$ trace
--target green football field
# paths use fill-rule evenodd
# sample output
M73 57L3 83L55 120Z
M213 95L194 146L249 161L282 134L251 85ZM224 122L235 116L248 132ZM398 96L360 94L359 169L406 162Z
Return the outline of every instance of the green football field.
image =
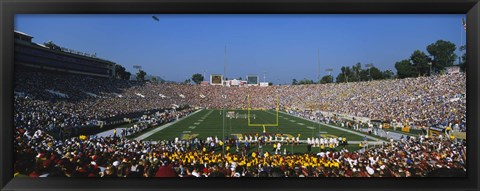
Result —
M299 133L302 141L320 135L323 137L346 137L348 141L362 141L364 137L336 129L307 120L279 112L278 115L278 126L267 126L270 125L276 125L277 121L277 114L275 110L259 110L251 111L249 117L246 110L225 110L225 115L222 114L222 110L202 110L171 124L168 127L149 136L143 140L155 141L162 140L172 140L177 137L181 139L191 139L196 137L203 139L209 136L221 138L224 132L227 137L242 137L246 134L251 135L262 135L264 128L261 124L268 124L265 128L267 134L282 134L286 137L297 137ZM248 118L250 118L250 124L255 126L249 126ZM230 114L233 117L226 117ZM153 128L151 132L156 131Z

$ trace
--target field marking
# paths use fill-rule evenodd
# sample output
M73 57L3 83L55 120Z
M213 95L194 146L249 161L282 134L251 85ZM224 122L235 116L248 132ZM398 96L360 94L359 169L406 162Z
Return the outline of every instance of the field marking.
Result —
M293 120L289 120L289 121L294 123L295 122L297 121Z
M214 111L212 110L211 110L208 112L196 122L192 124L197 125L196 126L190 126L189 128L191 129L195 129L196 127L197 126L199 126L201 123L202 122Z
M303 123L296 123L299 125L303 126L305 124Z
M135 138L133 140L140 141L147 138L160 131L168 127L177 123L194 115L201 111L203 111L203 109L199 109L201 110L196 111L193 113L185 117L175 121L171 123L166 124L162 126L158 127Z
M206 118L214 111L212 110L211 110L208 112L203 116L201 118L202 122L204 120L206 120Z
M331 125L327 124L321 124L323 125L332 128L342 131L357 135L361 137L367 137L369 139L374 140L378 142L385 142L384 140L374 137L357 132L351 130L345 129ZM303 120L307 120L315 123L318 124L318 122L309 119L305 119ZM287 115L291 115L282 111L279 111L279 112L284 114ZM295 116L291 116L293 117L300 118L298 119L302 119L304 118L302 118Z
M306 128L314 130L316 128L309 126L306 127Z
M181 140L190 140L198 136L200 134L182 134L180 137Z

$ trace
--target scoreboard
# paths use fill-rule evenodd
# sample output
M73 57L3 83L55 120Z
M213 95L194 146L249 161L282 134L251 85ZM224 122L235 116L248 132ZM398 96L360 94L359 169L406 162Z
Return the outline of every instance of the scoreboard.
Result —
M210 77L210 84L213 85L222 85L223 80L221 79L223 79L223 75L213 74Z
M252 86L252 85L254 86L259 85L259 79L258 75L247 75L247 84L248 86Z

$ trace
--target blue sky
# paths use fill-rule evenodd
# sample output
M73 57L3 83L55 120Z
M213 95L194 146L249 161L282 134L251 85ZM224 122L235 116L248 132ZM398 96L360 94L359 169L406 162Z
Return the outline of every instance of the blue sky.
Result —
M359 62L363 64L371 63L382 70L390 69L395 72L394 63L407 58L417 49L426 52L426 46L440 39L450 41L458 46L462 40L465 44L465 33L462 28L461 19L466 16L461 14L437 15L160 15L156 14L160 21L153 20L151 15L15 15L15 29L26 33L34 37L33 42L42 43L51 40L60 46L88 53L97 53L97 57L107 59L122 65L134 74L133 65L140 65L148 74L159 76L168 80L181 81L195 73L223 74L224 56L225 45L227 49L227 66L226 77L233 78L244 77L249 74L259 74L262 82L266 71L266 80L275 83L291 83L292 79L317 79L318 49L320 53L320 76L327 75L325 69L332 68L334 77L339 73L341 66L351 66Z

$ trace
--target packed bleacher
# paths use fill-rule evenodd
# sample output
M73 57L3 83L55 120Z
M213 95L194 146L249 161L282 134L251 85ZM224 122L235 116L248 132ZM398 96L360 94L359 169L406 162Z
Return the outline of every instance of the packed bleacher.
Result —
M337 150L329 149L314 153L297 154L285 153L274 154L273 152L230 152L236 145L231 141L200 140L196 139L191 140L161 141L155 144L148 142L140 142L112 136L97 138L92 137L85 140L76 137L65 140L56 140L41 130L33 131L26 130L22 132L17 131L15 138L17 143L14 168L15 176L44 177L425 177L440 169L451 169L460 174L443 176L466 176L466 142L432 137L412 137L408 140L394 142L372 147L363 153L349 152L345 149ZM222 155L222 146L226 146L227 154ZM239 145L248 150L250 146L246 144Z
M97 122L118 115L147 110L169 108L173 106L184 106L209 108L245 109L249 106L247 96L250 96L250 108L275 108L278 96L280 108L287 110L297 109L304 110L308 109L386 121L413 122L414 126L423 127L436 125L451 126L457 125L459 131L465 131L466 107L466 79L464 74L444 75L393 80L388 80L334 84L306 85L292 85L261 87L232 87L189 85L169 83L142 83L131 81L86 77L75 75L68 75L32 72L25 72L16 74L15 103L16 127L40 127L44 128L56 126L86 126L93 125Z
M465 143L454 140L423 137L376 146L360 153L343 150L300 155L288 153L279 154L267 153L244 154L240 152L223 156L219 151L222 143L234 148L230 141L210 143L204 140L183 140L176 143L172 140L154 144L115 137L80 139L76 137L64 139L54 138L46 132L59 128L78 128L99 126L101 121L133 112L189 106L189 110L160 115L163 124L187 115L197 107L212 108L245 109L249 100L252 108L275 108L277 96L281 110L314 110L387 121L409 121L420 127L439 125L453 125L460 131L466 131L466 79L464 74L446 75L380 81L311 85L290 85L259 87L231 87L139 82L42 72L22 71L15 74L14 124L15 128L15 173L20 176L113 177L163 177L167 176L184 177L338 177L405 177L426 176L433 171L444 168L466 170ZM144 126L128 130L133 134L143 130ZM303 117L312 119L316 118L305 113Z

